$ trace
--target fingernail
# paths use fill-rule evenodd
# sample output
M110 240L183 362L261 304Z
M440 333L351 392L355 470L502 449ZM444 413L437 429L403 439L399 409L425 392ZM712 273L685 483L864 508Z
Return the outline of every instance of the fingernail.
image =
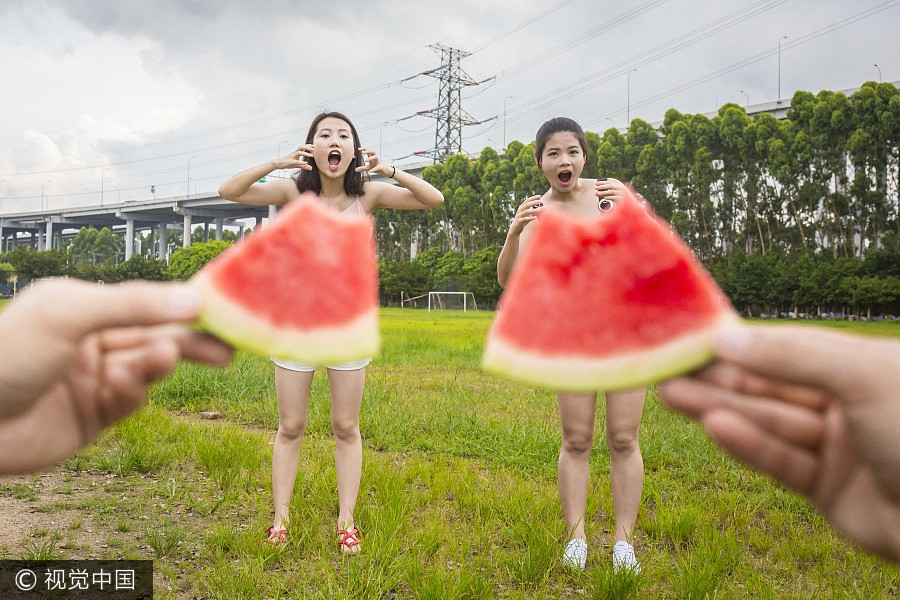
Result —
M178 285L169 290L167 296L167 300L169 308L174 318L191 318L195 316L199 313L202 301L200 296L195 290L188 286L182 285Z
M753 336L752 332L746 326L733 326L721 330L715 335L714 342L714 349L717 354L728 357L734 357L742 355L748 350L751 345Z

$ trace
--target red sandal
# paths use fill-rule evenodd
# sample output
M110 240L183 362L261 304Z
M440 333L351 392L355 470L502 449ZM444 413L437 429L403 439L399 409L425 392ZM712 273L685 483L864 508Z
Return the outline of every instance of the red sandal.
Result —
M269 526L266 530L267 537L265 542L276 546L286 543L287 539L287 533L286 529L275 530L273 526Z
M354 554L359 551L353 549L363 544L359 538L360 533L358 528L354 526L351 530L346 530L338 529L337 533L339 537L338 546L344 554Z

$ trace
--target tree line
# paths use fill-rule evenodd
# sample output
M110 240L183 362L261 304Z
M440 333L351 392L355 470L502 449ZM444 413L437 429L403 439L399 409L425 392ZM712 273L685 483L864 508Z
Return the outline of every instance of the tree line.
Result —
M659 129L640 119L632 120L625 134L612 127L601 134L587 130L588 160L582 177L613 177L632 183L659 215L669 221L714 276L738 308L748 314L897 313L900 302L900 222L898 204L900 181L900 94L893 84L868 82L850 97L830 91L795 93L785 120L764 113L751 117L737 104L724 104L713 118L669 109ZM402 295L418 295L431 290L472 291L485 306L496 303L501 291L496 282L496 259L517 206L527 197L545 192L548 185L533 159L534 144L512 141L501 155L488 146L475 160L459 154L424 170L423 177L443 192L446 202L438 209L426 211L378 211L375 216L383 304L398 304ZM121 266L122 238L104 230L82 230L63 252L56 259L28 257L25 248L0 257L20 270L30 260L43 275L55 270L89 279L118 280L134 273L172 278L185 278L207 258L221 250L193 249L205 241L203 228L191 231L195 246L175 251L168 264L154 265L154 259L135 257L130 267ZM168 238L180 247L181 231L170 230Z
M724 104L713 118L669 109L659 129L637 118L624 134L612 127L601 134L587 131L588 158L583 178L612 177L632 183L660 216L668 220L719 281L738 308L750 314L792 312L816 313L841 311L897 312L899 299L896 266L900 264L898 202L900 176L900 94L893 84L868 82L850 97L830 91L795 93L785 120L764 113L751 117L738 104ZM420 281L420 287L404 291L421 293L431 281L422 277L413 255L425 248L461 254L465 263L477 254L500 247L517 206L527 197L545 192L548 186L533 158L534 145L512 141L501 155L486 147L475 161L459 154L425 170L423 177L443 192L446 201L440 209L421 212L393 212L377 218L377 235L383 263L391 273L407 273L397 281ZM401 290L386 285L388 298L396 298Z

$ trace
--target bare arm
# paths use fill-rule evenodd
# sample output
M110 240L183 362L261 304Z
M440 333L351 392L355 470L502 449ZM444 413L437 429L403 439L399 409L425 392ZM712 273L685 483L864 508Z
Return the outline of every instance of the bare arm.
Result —
M364 166L358 167L356 171L364 171L380 174L387 178L394 179L401 187L381 182L370 182L366 184L366 193L371 195L368 201L370 212L378 208L388 208L406 210L419 210L439 207L444 201L442 193L432 185L423 179L418 178L392 166L381 163L376 153L368 148L361 148L368 163Z
M504 244L498 259L498 281L501 287L505 287L520 251L524 246L531 234L531 229L526 226L537 218L537 214L542 209L541 196L532 196L524 201L519 207L511 225Z
M299 168L307 170L313 168L301 157L312 157L311 146L305 144L284 157L266 162L236 174L221 184L218 190L219 195L228 200L245 204L262 205L284 205L296 197L299 193L296 186L292 180L277 180L259 184L259 180L277 169L295 169Z

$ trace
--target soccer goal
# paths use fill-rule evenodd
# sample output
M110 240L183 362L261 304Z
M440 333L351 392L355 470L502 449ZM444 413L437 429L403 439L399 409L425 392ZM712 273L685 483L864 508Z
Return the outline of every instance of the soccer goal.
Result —
M427 304L428 293L414 296L410 295L404 291L401 291L401 308L425 308Z
M470 309L478 310L473 292L464 292L430 291L428 294L428 310L463 310L464 312Z

